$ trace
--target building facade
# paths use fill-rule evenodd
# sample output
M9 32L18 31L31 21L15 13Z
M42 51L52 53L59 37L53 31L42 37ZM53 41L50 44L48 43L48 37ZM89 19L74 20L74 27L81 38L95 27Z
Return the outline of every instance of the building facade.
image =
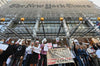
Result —
M90 1L86 0L13 0L4 5L0 8L0 18L5 18L5 20L2 24L1 22L2 27L0 28L2 28L0 32L1 37L0 38L1 39L6 37L6 38L10 37L14 38L33 39L37 37L41 38L41 39L45 37L48 38L53 39L57 37L64 38L76 38L80 37L89 38L96 37L100 37L100 31L95 25L97 21L100 22L96 18L100 16L100 9L94 4ZM79 19L81 16L83 19L81 22ZM22 18L26 19L23 21L21 21L21 17ZM45 20L41 21L41 17L45 18L43 19ZM63 21L60 21L61 16L63 19ZM2 3L2 0L1 1Z

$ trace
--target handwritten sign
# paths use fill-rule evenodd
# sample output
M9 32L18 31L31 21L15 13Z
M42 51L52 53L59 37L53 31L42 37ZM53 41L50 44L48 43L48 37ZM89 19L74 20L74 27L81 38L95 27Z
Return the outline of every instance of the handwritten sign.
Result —
M50 65L56 64L69 63L74 63L70 50L67 48L59 48L57 49L49 49L49 51L47 53L47 64Z

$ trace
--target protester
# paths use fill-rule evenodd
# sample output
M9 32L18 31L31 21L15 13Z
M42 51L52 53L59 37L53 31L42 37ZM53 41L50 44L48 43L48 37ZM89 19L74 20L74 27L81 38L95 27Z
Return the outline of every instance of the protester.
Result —
M97 57L95 53L96 51L93 47L93 45L89 45L88 49L87 47L87 52L88 52L91 58L92 62L91 64L95 63L93 64L97 66L98 66Z
M76 58L79 64L79 66L82 66L81 55L82 53L79 45L76 45L73 41L74 47L74 51L76 55Z
M29 66L34 66L32 65L37 66L38 60L39 55L41 51L40 45L38 40L37 40L34 45L33 48L32 59L29 61L33 61L31 62L34 63Z
M27 49L26 47L26 51L27 55L26 58L26 62L25 66L30 66L30 63L31 65L33 60L32 59L32 53L34 42L32 42L30 46L29 45Z
M98 48L96 52L96 53L98 60L99 66L100 66L100 48Z
M9 44L7 49L5 51L1 50L2 52L0 55L0 66L3 66L3 63L6 64L6 62L9 56L13 54L15 54L13 53L17 50L16 49L14 45L11 45Z
M14 65L17 66L22 63L19 63L21 59L22 61L23 57L24 57L25 51L26 50L26 46L25 46L25 40L21 40L21 42L19 43L20 45L17 44L16 46L16 50L12 56L13 59L12 59L11 66L13 66ZM19 64L18 63L19 63Z
M47 41L46 38L42 40L41 49L41 55L40 53L41 57L41 58L39 62L38 66L47 66L47 51L44 51L44 47L46 43L47 45Z
M36 39L34 44L33 40L30 45L26 48L25 40L20 40L22 39L18 40L15 44L14 40L10 42L12 43L10 44L5 44L8 45L7 49L5 50L0 49L0 66L4 66L2 65L9 66L47 66L47 54L48 50L53 49L65 48L69 48L71 52L71 55L75 63L74 64L72 63L67 63L59 64L49 65L52 66L60 66L58 65L67 66L100 66L100 43L90 44L82 44L82 41L80 44L76 38L73 42L73 46L70 47L62 42L60 42L60 39L58 42L58 38L55 43L52 44L52 42L47 43L47 39L45 37L41 42L39 42L39 38L37 41ZM42 42L41 46L40 44ZM22 63L23 61L23 65Z

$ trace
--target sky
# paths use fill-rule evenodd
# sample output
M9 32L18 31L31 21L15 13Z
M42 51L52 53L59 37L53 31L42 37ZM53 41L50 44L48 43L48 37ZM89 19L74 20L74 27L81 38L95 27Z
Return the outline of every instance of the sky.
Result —
M95 4L100 7L100 0L89 0L91 1Z

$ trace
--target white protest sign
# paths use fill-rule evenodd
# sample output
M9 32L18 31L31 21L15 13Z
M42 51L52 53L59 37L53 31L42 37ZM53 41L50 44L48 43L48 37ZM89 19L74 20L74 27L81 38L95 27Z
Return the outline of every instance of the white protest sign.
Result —
M45 44L44 47L44 51L48 51L48 44Z
M54 49L55 48L59 46L57 44L53 44Z
M33 51L39 54L40 54L41 48L40 47L40 43L38 47L33 46L34 50Z
M0 44L0 49L4 50L5 51L8 47L8 45L2 44Z

